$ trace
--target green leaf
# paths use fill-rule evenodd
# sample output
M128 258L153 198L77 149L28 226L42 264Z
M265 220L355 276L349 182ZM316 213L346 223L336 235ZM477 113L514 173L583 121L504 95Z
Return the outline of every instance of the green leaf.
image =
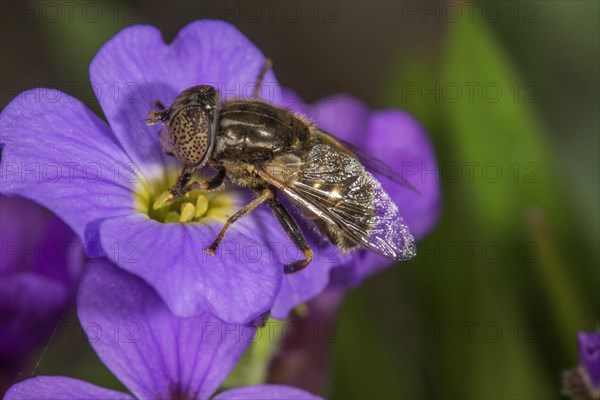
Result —
M540 88L536 82L524 82L515 72L504 50L485 22L464 20L449 27L439 93L446 131L456 156L453 165L442 166L442 178L460 180L466 191L464 206L472 208L480 224L490 230L505 237L522 229L524 212L531 207L539 208L547 215L560 216L560 193L558 189L551 155L533 105L537 100ZM554 222L564 226L564 220L558 216ZM458 179L451 167L461 172Z
M286 321L281 321L269 318L263 327L258 328L253 341L223 385L222 389L261 384L266 383L269 366L272 359L278 350Z

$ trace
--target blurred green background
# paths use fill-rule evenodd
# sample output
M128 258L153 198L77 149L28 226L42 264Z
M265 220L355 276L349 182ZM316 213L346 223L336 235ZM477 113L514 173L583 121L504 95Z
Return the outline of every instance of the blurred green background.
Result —
M5 106L17 93L37 85L54 87L70 92L101 114L88 83L88 64L101 45L126 25L141 23L157 26L170 41L184 24L202 18L224 19L232 23L273 60L280 83L295 87L307 103L338 92L352 93L374 108L401 107L414 113L429 130L439 158L444 201L443 215L436 229L419 246L418 258L380 273L346 296L333 346L328 398L560 398L560 372L577 364L576 332L597 329L600 314L599 111L599 14L599 1L479 2L364 1L295 1L273 2L163 1L132 2L77 2L71 12L61 2L3 1L1 29L1 106ZM46 347L36 372L80 377L102 386L122 387L101 364L78 330L75 317L69 317L59 339Z

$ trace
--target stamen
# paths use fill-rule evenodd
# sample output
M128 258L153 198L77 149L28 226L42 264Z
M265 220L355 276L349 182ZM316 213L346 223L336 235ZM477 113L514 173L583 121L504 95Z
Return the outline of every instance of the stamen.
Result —
M179 218L179 222L188 222L192 221L195 215L196 209L196 207L192 204L188 202L184 203L181 207L181 214Z
M204 195L200 194L199 194L197 198L195 209L195 213L194 217L196 218L200 218L204 216L208 210L209 206L209 204L208 200Z
M162 193L154 203L153 206L153 210L156 210L161 208L169 203L173 198L173 194L168 191Z
M161 171L157 171L154 178L140 180L136 186L133 198L133 203L136 210L152 219L162 223L197 223L208 224L217 219L220 223L225 223L228 217L234 214L242 205L239 197L233 191L214 191L204 192L193 190L189 192L182 198L175 200L169 190L177 181L180 171L171 168ZM199 174L191 179L198 181L203 179Z
M166 215L164 219L164 222L167 223L172 223L179 222L180 216L180 215L178 212L174 211L169 211Z

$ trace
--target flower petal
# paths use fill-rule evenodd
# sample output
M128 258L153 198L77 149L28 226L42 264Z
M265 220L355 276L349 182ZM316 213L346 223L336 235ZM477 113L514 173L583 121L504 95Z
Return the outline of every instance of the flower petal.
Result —
M39 376L21 382L14 385L8 390L4 398L6 400L66 400L99 399L128 400L134 398L127 394L99 387L90 383L76 379L66 377L54 376Z
M225 391L214 397L214 400L255 400L259 399L264 400L317 400L322 398L300 389L289 386L281 385L267 385L259 385L237 388Z
M91 222L108 217L130 213L133 206L132 195L129 189L135 177L130 176L131 162L116 142L106 124L76 99L55 90L38 88L25 92L15 98L0 114L0 145L2 149L0 174L0 193L10 195L21 195L47 207L67 223L83 239L94 234L85 230Z
M141 280L117 267L105 259L98 259L91 262L82 282L78 298L78 312L81 323L92 345L104 364L139 398L208 398L219 386L235 365L256 332L253 326L226 324L206 313L193 318L180 318L173 315L155 291Z
M400 173L417 189L417 193L384 177L374 173L397 206L416 240L422 239L432 228L438 220L441 209L441 193L435 153L426 132L414 118L404 111L393 109L375 112L369 112L365 105L350 96L339 95L334 103L331 99L318 102L310 111L317 124L336 136L363 148L369 153L387 164L394 170ZM356 284L380 269L394 262L366 251L354 252L354 273L344 273L345 279Z
M433 149L425 132L408 114L395 110L372 112L361 102L347 95L338 95L324 100L307 109L309 116L315 120L317 126L338 137L364 149L400 173L411 172L411 176L405 176L420 193L416 193L381 176L377 176L386 190L397 204L406 222L417 239L422 238L438 219L440 195ZM285 276L282 287L271 313L275 318L285 318L293 307L316 296L324 290L330 280L330 271L335 267L342 266L335 272L344 277L345 284L355 284L382 267L390 265L394 262L363 250L346 255L339 255L325 265L311 265L299 273ZM327 246L317 247L321 254L333 254Z
M19 272L2 278L0 282L0 332L2 332L2 339L0 343L0 358L3 364L0 369L9 368L19 368L33 350L51 336L72 295L66 283L51 279L38 274L27 272Z
M422 239L432 228L436 223L439 217L441 209L441 196L439 176L435 154L430 139L421 125L408 113L398 110L386 110L373 113L370 119L367 149L395 170L401 173L419 193L410 190L392 182L385 178L380 177L383 186L397 204L404 218L416 240Z
M371 112L366 105L351 96L340 94L325 99L310 107L308 111L310 115L317 123L318 127L328 132L357 146L364 146L369 139L369 121Z
M145 120L154 100L159 100L167 107L181 91L195 85L210 84L221 90L223 97L250 96L255 81L264 62L264 55L244 36L234 27L224 22L207 20L194 22L182 29L171 45L165 44L158 29L148 26L136 26L124 29L100 49L90 66L90 79L103 110L118 139L132 159L142 167L162 164L165 159L160 147L158 137L158 126L146 127ZM271 101L281 102L281 90L264 90L263 97L269 96ZM271 70L264 80L273 88L279 88Z
M259 216L248 216L249 220L237 222L227 233L215 256L208 255L205 251L218 235L223 223L206 225L198 223L176 224L163 224L138 214L106 221L100 227L101 241L108 257L121 267L134 274L139 276L156 289L173 312L179 316L191 316L207 311L226 321L233 322L246 322L269 309L280 287L284 268L278 258L272 254L265 243L268 239L262 239L260 225L252 226ZM252 233L243 234L239 231L245 224ZM282 232L273 237L283 237Z
M297 306L319 295L328 285L330 281L330 275L334 269L346 270L350 270L352 267L353 254L342 254L336 246L326 243L320 243L314 240L313 241L309 235L308 240L309 244L315 253L313 260L306 268L296 273L284 275L282 284L270 313L275 319L285 319L292 310Z
M24 269L31 269L30 265L35 264L36 257L29 257L23 260L23 255L18 246L28 242L39 243L48 222L52 218L52 214L32 201L17 196L11 197L0 195L0 241L3 251L3 256L0 260L0 278L11 272L17 271L27 264Z
M370 112L364 104L349 96L339 95L334 99L326 99L316 104L311 110L311 114L319 126L338 137L363 148L404 176L419 193L414 192L375 173L385 189L396 203L416 239L421 239L436 223L440 213L441 201L439 178L435 154L427 134L421 125L408 113L395 109L374 112Z
M333 98L326 99L307 109L308 115L313 118L318 126L336 136L366 150L405 176L420 193L416 193L381 176L377 176L386 190L396 203L416 239L422 238L433 226L437 220L440 210L440 192L434 151L426 133L411 116L398 110L372 112L361 102L349 96L339 95ZM271 312L275 318L285 318L294 307L319 295L331 280L330 273L335 273L334 283L344 286L356 284L379 269L394 262L364 250L355 251L347 255L337 254L333 257L332 246L312 243L313 249L318 249L321 256L322 263L314 262L302 271L296 274L284 276L283 284Z
M396 203L406 223L417 241L425 237L438 221L441 212L442 202L438 168L434 150L426 133L419 123L408 113L398 110L387 110L374 113L371 117L369 128L369 140L366 147L371 153L377 156L395 170L400 172L408 180L418 193L401 186L383 177L379 177L382 185ZM354 283L359 283L379 270L392 264L394 262L372 253L368 252L360 255L356 262L356 274L354 278Z
M81 245L74 233L64 222L44 208L29 200L18 196L9 197L0 195L0 243L3 253L0 259L0 280L4 279L11 274L21 272L33 273L60 282L72 289L78 280L83 262L83 253Z
M2 253L0 260L0 330L2 338L0 342L0 373L6 384L15 377L39 345L46 342L53 333L57 324L73 299L78 279L84 263L82 247L72 231L59 219L51 213L30 200L18 196L10 197L0 195L0 246Z

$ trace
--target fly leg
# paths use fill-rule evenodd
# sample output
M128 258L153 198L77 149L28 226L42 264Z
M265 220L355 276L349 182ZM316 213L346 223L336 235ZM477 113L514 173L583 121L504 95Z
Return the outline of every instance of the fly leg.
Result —
M261 189L260 195L230 217L228 219L215 240L206 250L207 253L214 256L216 251L226 232L229 228L235 221L243 216L248 214L258 207L261 204L273 198L274 194L272 190L267 188Z
M226 174L224 169L220 169L217 174L208 180L201 182L193 182L188 184L194 172L194 167L184 167L184 168L174 185L167 191L162 194L155 202L153 206L155 210L171 204L178 200L189 192L193 190L207 191L216 189L221 186Z
M166 107L159 101L161 100L156 100L151 104L155 107L159 109L159 111L153 110L149 111L147 125L153 125L160 120L162 120L164 116L166 111Z
M272 66L272 62L269 58L265 58L264 62L257 78L257 80L255 84L252 97L254 98L258 98L259 93L263 83L265 77L267 72Z
M161 111L162 111L166 110L166 106L164 106L162 102L160 100L156 100L154 101L153 101L152 105L159 109Z
M273 211L275 216L289 237L304 254L304 260L300 260L286 265L284 267L284 271L286 274L298 272L306 267L311 261L314 254L293 218L291 216L279 201L275 198L269 200L269 205Z

